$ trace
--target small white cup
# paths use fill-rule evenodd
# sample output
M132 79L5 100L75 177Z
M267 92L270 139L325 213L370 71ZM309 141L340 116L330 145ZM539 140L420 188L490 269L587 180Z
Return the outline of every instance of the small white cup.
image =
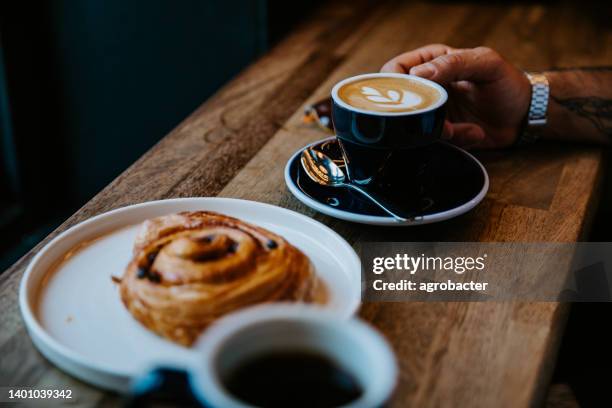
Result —
M191 388L202 403L206 406L230 408L244 408L250 406L231 395L224 387L221 380L225 375L247 359L263 353L288 350L312 351L326 357L355 378L363 392L361 396L344 407L360 407L369 408L381 406L389 399L396 383L398 370L394 355L386 340L371 327L356 319L346 320L330 311L314 306L295 304L271 304L249 308L223 318L209 328L195 346L201 353L201 366L197 362L190 371Z

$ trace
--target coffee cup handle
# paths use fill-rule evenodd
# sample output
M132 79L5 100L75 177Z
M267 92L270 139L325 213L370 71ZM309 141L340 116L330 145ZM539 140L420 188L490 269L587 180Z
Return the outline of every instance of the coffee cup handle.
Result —
M157 403L166 403L174 406L203 408L205 406L196 397L191 388L189 378L189 373L181 369L165 367L158 367L137 378L132 387L130 395L124 407L133 408L147 406L153 406Z

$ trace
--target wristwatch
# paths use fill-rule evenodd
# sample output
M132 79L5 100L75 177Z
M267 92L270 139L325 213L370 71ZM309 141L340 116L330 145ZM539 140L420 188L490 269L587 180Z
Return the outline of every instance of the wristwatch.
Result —
M531 83L532 91L531 100L529 110L522 130L518 136L516 143L517 147L531 144L538 140L544 127L547 122L547 110L549 98L549 84L545 75L541 73L524 73Z

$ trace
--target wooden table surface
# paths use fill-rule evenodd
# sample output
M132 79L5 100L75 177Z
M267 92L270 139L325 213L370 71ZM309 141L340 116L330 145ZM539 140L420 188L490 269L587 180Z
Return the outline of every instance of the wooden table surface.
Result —
M358 0L324 6L277 46L234 79L35 248L0 277L0 385L69 386L83 405L107 405L119 401L117 396L94 389L58 371L35 350L22 324L17 301L19 281L31 256L59 232L94 215L126 205L157 199L194 196L225 196L266 202L302 212L332 227L352 243L362 240L426 241L574 241L580 239L588 228L597 198L602 165L600 149L578 146L543 145L530 149L479 154L491 176L491 188L485 200L469 214L435 225L395 229L352 224L323 216L300 204L285 188L282 167L297 148L326 136L318 129L300 122L304 106L327 95L335 82L353 74L377 71L391 56L427 43L441 42L460 47L489 45L523 68L537 70L553 66L608 65L612 62L612 33L592 24L585 12L577 12L567 5L500 5L424 2L373 5ZM401 375L392 406L529 406L544 401L569 306L554 303L368 303L359 313L382 331L392 343L400 363Z

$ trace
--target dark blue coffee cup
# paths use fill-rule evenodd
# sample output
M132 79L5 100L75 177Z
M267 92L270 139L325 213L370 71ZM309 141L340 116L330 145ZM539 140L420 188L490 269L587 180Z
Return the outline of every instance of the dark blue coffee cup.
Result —
M339 82L332 88L332 118L336 135L342 148L349 179L354 183L366 185L381 181L385 174L400 172L409 174L417 168L422 167L423 163L417 163L414 159L419 157L419 148L429 145L440 139L444 123L446 102L448 97L444 88L437 83L412 75L392 73L374 73L351 77ZM352 82L369 78L383 78L385 77L406 78L426 85L439 93L439 98L426 108L410 111L394 112L366 110L349 105L339 97L338 92L342 86Z

